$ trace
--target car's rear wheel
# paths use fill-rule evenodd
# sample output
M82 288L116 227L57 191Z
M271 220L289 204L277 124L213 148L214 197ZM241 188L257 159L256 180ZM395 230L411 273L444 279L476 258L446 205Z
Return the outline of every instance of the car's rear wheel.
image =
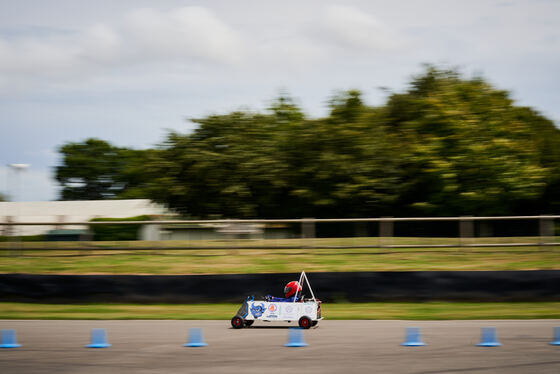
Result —
M246 327L250 327L254 322L254 320L245 320L244 322Z
M234 329L239 329L243 328L244 324L244 320L242 318L238 316L234 316L231 320L231 324Z
M311 320L309 317L305 316L304 316L300 318L298 323L301 329L309 329L311 326L312 321Z

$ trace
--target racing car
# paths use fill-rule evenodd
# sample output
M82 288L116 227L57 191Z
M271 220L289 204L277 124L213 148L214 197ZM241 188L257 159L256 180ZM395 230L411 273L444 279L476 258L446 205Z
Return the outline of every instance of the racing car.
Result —
M297 321L299 326L304 330L317 325L319 321L323 319L321 313L321 301L315 298L308 279L303 270L299 279L299 285L303 285L305 280L311 294L311 298L306 298L303 294L303 287L298 288L292 301L287 302L277 301L271 301L270 297L255 298L254 296L249 296L243 303L235 315L231 320L231 324L234 329L240 329L244 327L249 327L253 324L255 320L261 320L266 322L279 321L285 321L290 322Z

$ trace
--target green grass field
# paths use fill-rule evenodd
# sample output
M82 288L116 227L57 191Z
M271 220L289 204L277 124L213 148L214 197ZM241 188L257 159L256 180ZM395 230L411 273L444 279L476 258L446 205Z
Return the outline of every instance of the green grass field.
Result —
M297 240L290 244L283 240L222 242L208 241L195 243L207 247L230 245L238 248L224 249L196 249L178 250L171 247L192 245L193 242L107 242L85 243L88 249L70 249L75 243L0 243L0 273L67 274L200 274L255 273L339 271L418 271L441 270L515 270L560 269L560 246L415 248L349 248L344 246L378 245L378 238L351 238L347 239L331 239ZM427 302L423 303L341 303L324 305L324 316L329 319L408 319L412 320L560 318L560 302L514 303L477 303ZM234 304L150 305L108 304L72 304L0 303L0 319L230 319L240 305ZM458 239L436 238L392 238L387 244L454 244ZM512 238L517 242L537 243L538 238ZM507 239L491 238L483 241L495 244ZM265 245L272 247L268 249L246 248ZM291 249L277 248L286 245L296 247ZM313 245L320 248L305 248Z
M443 320L466 319L556 319L560 318L560 302L478 303L452 302L428 302L424 303L351 303L323 304L323 316L327 319L367 319L390 320ZM239 304L142 305L120 304L78 304L72 305L56 304L8 303L0 303L0 319L61 319L65 320L76 319L112 320L125 319L173 319L228 320L236 314Z
M133 247L122 250L36 250L0 251L0 273L67 274L202 274L297 272L303 270L308 272L329 271L392 271L467 270L515 270L560 269L560 246L532 247L491 247L477 248L467 247L445 248L328 248L318 249L306 248L284 249L204 249L176 250L163 247L150 250L140 250Z

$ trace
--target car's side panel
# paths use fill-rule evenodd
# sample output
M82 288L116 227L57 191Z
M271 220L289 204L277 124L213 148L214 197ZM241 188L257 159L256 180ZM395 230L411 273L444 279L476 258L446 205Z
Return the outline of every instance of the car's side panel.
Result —
M247 301L247 306L248 312L244 319L249 320L265 320L272 321L276 320L281 321L298 321L300 317L305 316L309 317L312 320L318 320L317 312L318 308L317 302L277 302L255 301Z

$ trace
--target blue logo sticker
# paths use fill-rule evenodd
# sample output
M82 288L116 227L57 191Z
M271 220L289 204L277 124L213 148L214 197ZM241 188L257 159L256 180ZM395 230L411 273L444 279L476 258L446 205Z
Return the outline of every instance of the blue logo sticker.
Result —
M258 317L262 316L266 309L263 303L259 305L253 304L250 310L254 317L258 318Z

